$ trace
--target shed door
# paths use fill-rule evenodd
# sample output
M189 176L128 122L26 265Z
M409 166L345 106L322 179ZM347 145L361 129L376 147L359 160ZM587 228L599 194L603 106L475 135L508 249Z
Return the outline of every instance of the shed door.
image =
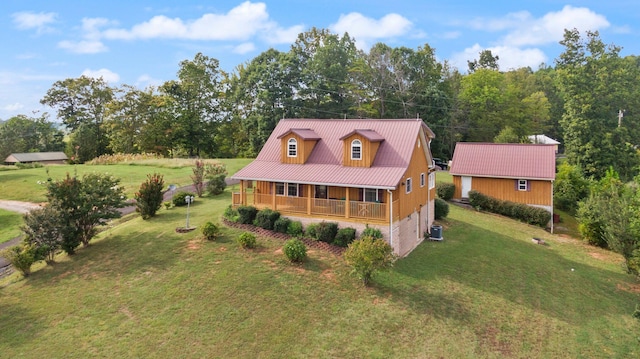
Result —
M469 196L469 191L471 190L472 182L472 177L463 176L461 177L462 189L461 193L462 191L461 197L464 198L468 198Z

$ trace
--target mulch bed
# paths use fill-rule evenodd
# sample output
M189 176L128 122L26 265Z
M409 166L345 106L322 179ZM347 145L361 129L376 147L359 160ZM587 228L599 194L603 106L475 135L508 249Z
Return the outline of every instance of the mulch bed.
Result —
M249 224L241 224L229 221L227 219L223 219L223 223L228 227L249 231L255 233L260 236L268 237L285 241L292 238L290 235L268 230ZM333 254L337 256L341 256L346 248L345 248L322 242L309 238L299 238L307 247L309 247L325 251Z

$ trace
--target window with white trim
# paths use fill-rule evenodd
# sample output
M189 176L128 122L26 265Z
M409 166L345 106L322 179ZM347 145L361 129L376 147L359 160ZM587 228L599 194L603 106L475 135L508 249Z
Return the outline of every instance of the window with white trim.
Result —
M364 201L367 202L379 202L378 191L377 189L364 188Z
M352 141L351 146L351 159L354 160L361 160L362 158L362 143L361 141L356 139Z
M285 183L278 182L276 183L275 184L275 189L276 195L284 196L285 192Z
M528 180L525 180L519 179L517 183L517 187L518 191L527 191L528 189Z
M425 173L421 173L420 176L420 187L424 187L425 185Z
M436 181L436 177L435 172L431 172L429 175L429 189L431 189L435 188Z
M288 141L288 157L297 157L297 140L294 138L290 138Z
M288 183L287 188L287 196L293 197L297 197L299 192L299 185L295 183Z
M411 192L412 190L412 180L411 178L407 178L406 181L406 192L407 194Z

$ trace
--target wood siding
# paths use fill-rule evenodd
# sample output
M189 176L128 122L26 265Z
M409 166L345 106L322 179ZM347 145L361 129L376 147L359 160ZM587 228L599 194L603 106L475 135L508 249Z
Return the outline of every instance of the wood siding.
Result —
M417 211L420 211L421 206L427 205L429 196L428 178L429 170L427 159L423 150L419 137L414 138L414 148L408 168L402 179L402 183L397 190L393 191L393 198L399 200L399 209L394 208L394 211L397 210L401 218L406 217ZM411 177L412 189L410 193L406 194L406 180ZM420 174L425 173L425 185L420 187ZM432 199L435 197L429 197Z
M356 133L348 137L343 140L343 165L353 167L371 167L377 153L380 143L378 142L371 142L365 137ZM352 141L357 139L362 143L361 154L361 160L351 160L351 147Z
M303 164L307 161L317 142L316 140L309 140L305 141L299 136L294 133L290 133L290 134L281 138L281 162L288 164ZM292 138L296 139L297 145L297 157L288 157L288 141Z
M516 179L487 178L479 177L473 177L471 187L471 189L492 197L502 200L533 205L552 206L552 181L529 180L529 191L519 191L516 187ZM453 176L453 182L456 187L455 190L454 198L461 198L461 176Z

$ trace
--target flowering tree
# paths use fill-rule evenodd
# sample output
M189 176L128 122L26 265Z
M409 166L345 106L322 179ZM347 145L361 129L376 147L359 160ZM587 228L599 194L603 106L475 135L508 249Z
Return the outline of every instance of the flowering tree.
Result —
M142 216L143 219L147 219L153 217L162 204L163 198L162 190L164 185L163 175L155 173L147 175L147 180L141 184L139 191L135 195L137 210Z

